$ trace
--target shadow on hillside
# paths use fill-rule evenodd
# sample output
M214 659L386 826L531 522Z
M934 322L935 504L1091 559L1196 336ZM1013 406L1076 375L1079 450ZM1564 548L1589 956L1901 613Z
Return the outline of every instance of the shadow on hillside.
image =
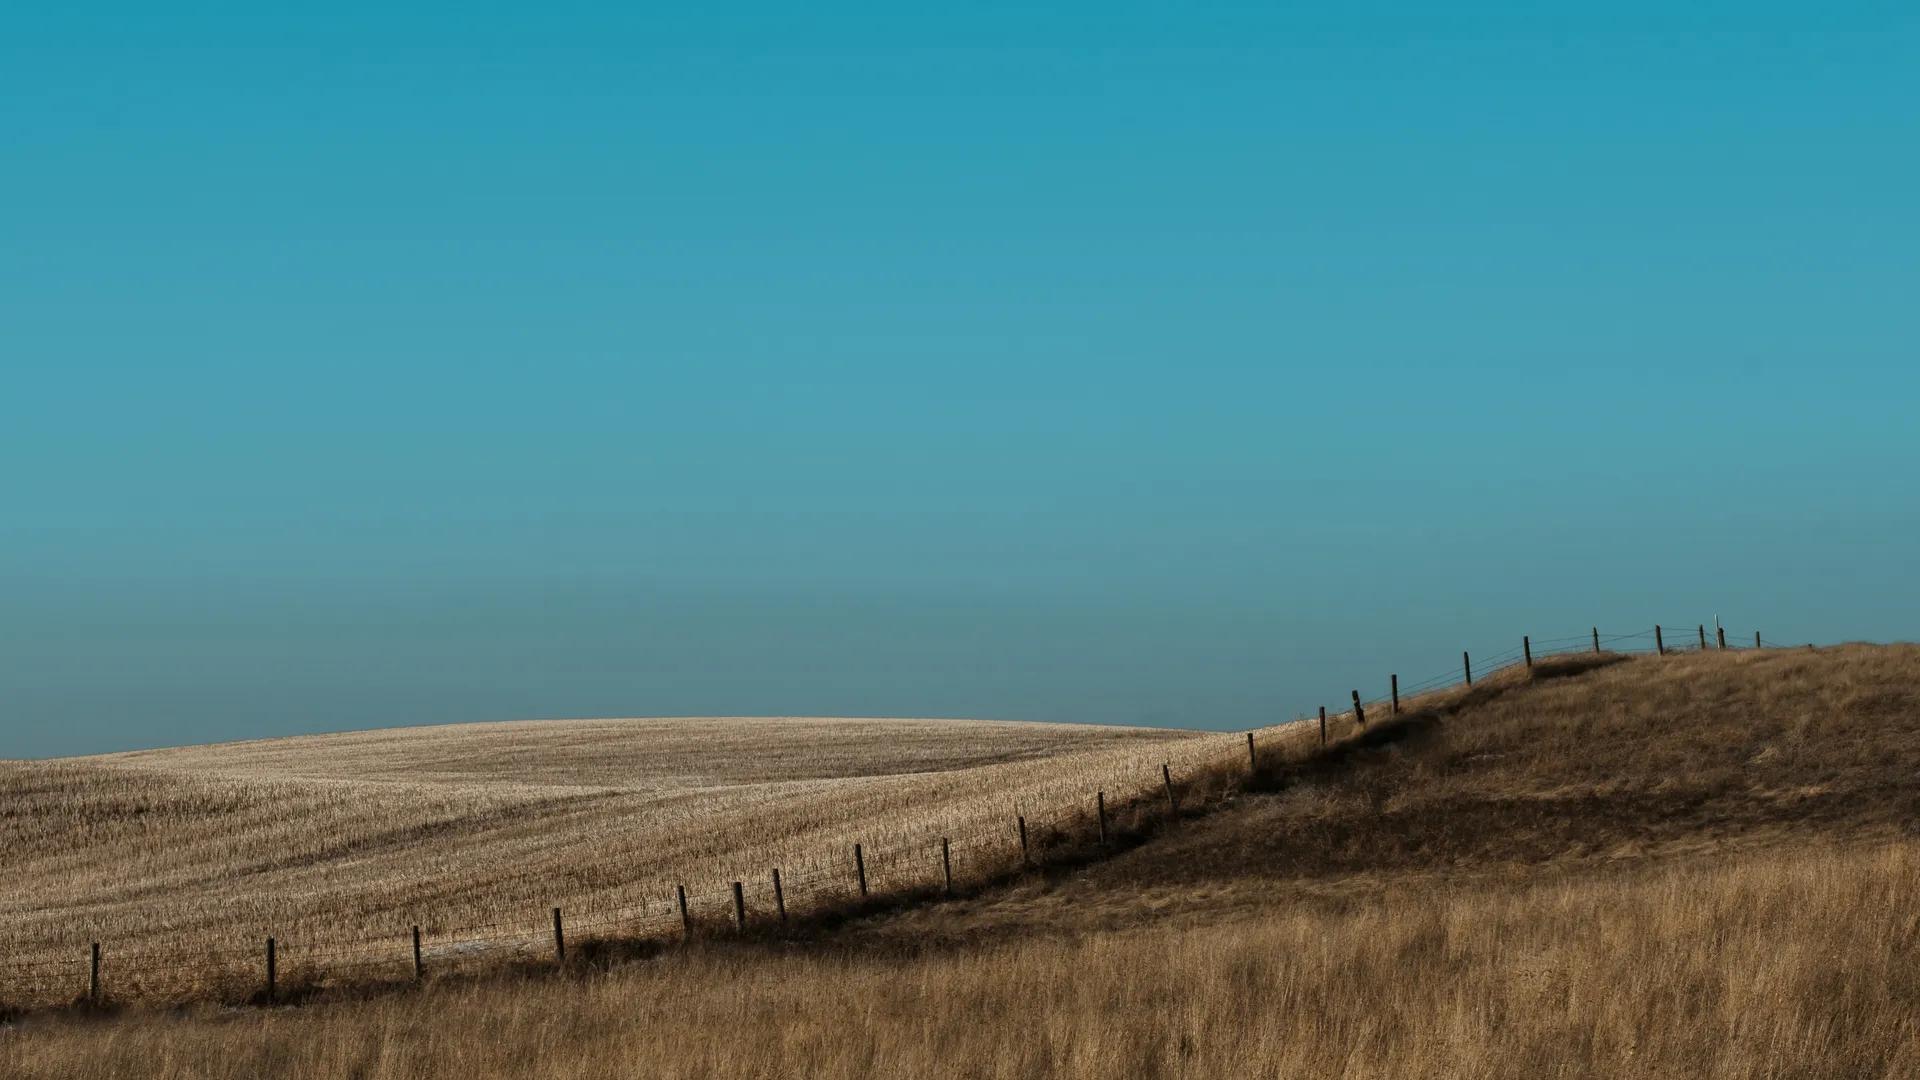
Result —
M1250 792L1269 794L1303 782L1321 782L1349 773L1361 764L1378 758L1383 750L1414 751L1431 741L1451 718L1542 682L1575 677L1632 659L1616 652L1543 658L1530 667L1501 673L1473 686L1454 691L1439 702L1376 721L1333 742L1304 759L1265 767L1245 785Z
M1411 710L1384 718L1292 761L1262 761L1250 776L1245 757L1181 779L1180 807L1172 813L1156 794L1109 806L1107 842L1099 843L1090 821L1051 831L1035 827L1032 867L944 894L938 887L879 896L775 924L698 923L691 943L653 939L568 941L568 963L517 961L485 971L429 974L428 984L452 984L506 978L566 978L624 963L642 962L687 948L798 949L937 947L969 939L969 919L1015 896L1020 904L1059 893L1045 903L1071 911L1072 897L1103 889L1111 895L1142 886L1190 886L1234 878L1293 879L1454 867L1491 859L1538 863L1615 846L1658 842L1708 822L1751 825L1775 819L1757 806L1716 803L1696 792L1585 794L1563 799L1444 799L1409 806L1396 801L1395 766L1440 739L1454 718L1541 683L1578 677L1634 658L1602 652L1541 658L1530 668L1506 669L1474 685L1429 695ZM280 1004L361 998L412 986L398 981L384 986L286 986ZM1806 821L1835 820L1858 814L1859 792L1802 800L1795 811ZM1309 786L1326 792L1324 803L1304 809L1283 796ZM1920 802L1886 793L1883 804Z

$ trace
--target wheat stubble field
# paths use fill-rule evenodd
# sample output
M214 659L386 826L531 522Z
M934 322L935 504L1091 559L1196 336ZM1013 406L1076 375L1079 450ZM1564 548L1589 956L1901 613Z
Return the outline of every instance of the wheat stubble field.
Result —
M1850 647L1558 660L1440 695L1323 751L1283 755L1226 803L1163 828L1110 857L1028 873L951 902L915 904L804 932L717 936L657 955L491 977L431 980L425 988L281 1008L26 1014L0 1033L0 1072L28 1076L819 1076L1509 1076L1906 1077L1920 1072L1920 647Z
M13 964L13 1001L68 998L83 982L90 943L103 942L106 981L119 999L193 997L255 977L263 938L278 936L282 971L290 978L393 973L410 965L409 927L420 924L435 959L469 958L494 946L535 951L548 942L547 911L562 905L580 928L632 934L678 929L674 886L686 885L695 918L719 922L731 913L730 881L745 880L756 911L772 910L770 868L783 868L785 899L794 909L856 889L850 845L863 842L871 888L880 892L929 881L947 835L961 876L1004 862L1021 809L1033 816L1104 786L1115 793L1157 783L1160 765L1218 747L1220 738L1146 729L969 721L687 718L458 725L304 737L0 766L6 896L0 903L0 971Z

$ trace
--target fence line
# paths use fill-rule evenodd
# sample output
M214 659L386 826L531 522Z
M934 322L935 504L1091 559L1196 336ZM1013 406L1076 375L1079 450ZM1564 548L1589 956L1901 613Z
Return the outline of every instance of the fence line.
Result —
M1783 648L1755 631L1752 645L1727 640L1722 628L1710 637L1704 624L1658 624L1651 629L1604 636L1599 632L1536 640L1523 636L1519 646L1475 659L1469 650L1459 668L1410 683L1390 674L1388 697L1363 698L1355 688L1349 709L1331 714L1322 706L1318 725L1304 714L1281 725L1197 740L1142 776L1114 774L1071 802L1010 808L1005 820L961 831L937 830L874 844L854 841L846 852L815 851L768 868L765 876L647 885L639 902L552 908L550 927L529 918L443 927L430 921L384 933L337 940L275 935L243 949L149 948L117 953L108 942L92 942L89 953L71 958L0 961L0 1004L14 1007L168 996L169 988L191 987L188 997L205 997L208 986L257 1001L274 1002L283 988L339 982L342 973L366 982L385 971L397 982L474 962L537 961L563 965L586 944L670 944L702 928L738 932L790 918L844 911L859 903L892 902L989 883L1045 862L1049 850L1076 837L1105 849L1117 814L1174 819L1194 807L1177 785L1241 759L1247 772L1258 772L1260 751L1283 739L1306 747L1325 742L1328 717L1357 729L1371 710L1376 718L1397 713L1405 700L1465 685L1549 658L1584 653L1641 654Z

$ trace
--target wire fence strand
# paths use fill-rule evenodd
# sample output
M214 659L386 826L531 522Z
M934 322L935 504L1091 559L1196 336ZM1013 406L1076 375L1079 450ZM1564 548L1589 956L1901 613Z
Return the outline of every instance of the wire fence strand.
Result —
M1142 752L1134 767L1098 780L1099 788L1048 799L1013 800L1006 819L959 828L926 830L860 845L868 900L938 893L947 887L968 888L1000 878L1040 861L1051 846L1099 839L1099 790L1111 825L1132 812L1165 812L1166 786L1247 757L1246 733L1219 734L1180 748ZM651 880L621 883L618 897L583 898L565 905L565 936L573 941L641 943L676 941L692 927L709 928L739 922L732 882L740 881L742 905L751 924L828 912L861 900L859 870L850 841L840 850L799 850L779 865L780 889L776 895L772 867L681 882ZM144 946L123 950L103 945L99 968L104 995L195 996L212 987L245 987L264 978L266 933L255 946L225 948ZM1703 647L1704 624L1664 624L1605 636L1597 631L1535 640L1501 651L1467 655L1462 667L1397 686L1401 706L1500 674L1540 659L1597 651L1627 654L1743 648L1714 634ZM384 977L403 979L417 975L413 927L381 932L274 936L278 969L286 985ZM530 912L527 917L478 922L443 922L421 915L418 964L433 970L470 963L555 957L557 950L549 912ZM0 1005L57 1004L90 992L91 957L84 952L69 959L0 959ZM1314 746L1319 740L1317 719L1303 713L1297 719L1252 732L1254 751L1279 745ZM1354 726L1350 694L1344 709L1327 711L1329 721ZM1360 700L1363 711L1392 708L1392 696ZM1759 635L1761 649L1787 648ZM1017 826L1025 820L1025 846Z

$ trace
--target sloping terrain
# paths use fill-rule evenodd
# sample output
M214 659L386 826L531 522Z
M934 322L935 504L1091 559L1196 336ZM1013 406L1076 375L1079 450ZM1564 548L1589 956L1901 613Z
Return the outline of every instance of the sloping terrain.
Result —
M1360 895L1389 883L1527 879L1770 848L1906 840L1920 828L1920 646L1852 646L1825 649L1689 653L1661 658L1567 657L1464 690L1449 691L1302 764L1272 775L1229 810L1182 823L1151 845L1052 879L1027 881L995 895L992 903L928 909L896 921L904 931L975 934L988 927L1084 929L1187 910L1204 917L1271 905L1277 896Z
M1305 758L1279 758L1222 809L1165 826L1109 858L1064 863L950 902L910 906L824 931L712 940L650 958L512 978L432 981L423 990L286 1010L28 1019L0 1040L0 1071L47 1076L467 1075L484 1076L1524 1076L1901 1077L1920 1074L1920 802L1920 647L1852 647L1558 660L1440 695Z
M972 873L984 857L1005 858L1016 806L1044 807L1102 784L1156 784L1161 763L1221 741L1190 732L974 721L712 718L463 725L292 738L0 766L0 1004L67 1000L86 987L89 947L102 942L106 983L120 1000L198 997L231 976L251 986L265 937L278 935L282 973L291 978L406 973L409 927L422 925L429 951L441 956L544 947L548 907L566 905L583 931L599 924L622 933L678 932L675 885L686 885L695 918L721 922L730 910L729 881L748 880L755 910L771 910L769 868L784 867L785 902L796 909L854 888L851 844L865 842L869 883L882 892L904 876L924 884L941 835L951 836L958 874Z

